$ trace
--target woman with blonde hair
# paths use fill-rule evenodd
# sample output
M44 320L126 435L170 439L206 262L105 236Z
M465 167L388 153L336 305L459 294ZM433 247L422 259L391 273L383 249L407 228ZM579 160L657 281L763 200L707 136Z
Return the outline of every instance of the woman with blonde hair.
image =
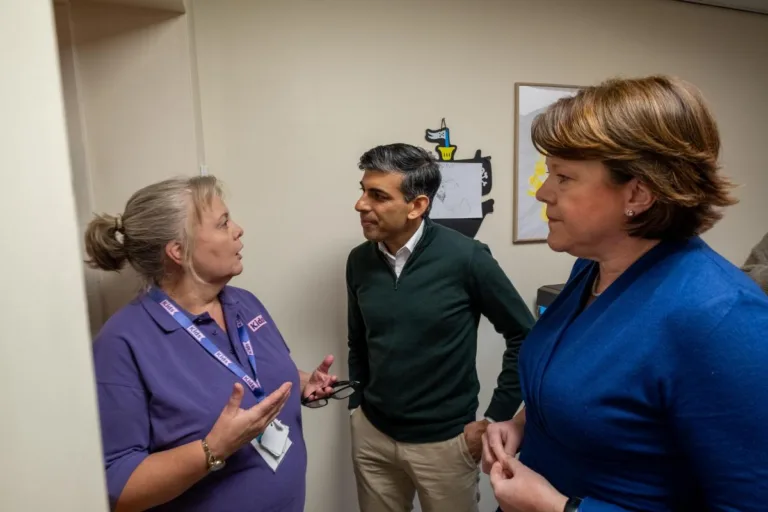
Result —
M329 355L312 374L298 370L278 329L262 303L250 292L227 285L232 278L242 272L243 229L231 219L215 177L175 178L150 185L136 192L128 201L122 216L97 216L86 229L86 249L93 267L117 272L128 262L147 282L146 292L114 314L103 326L94 343L95 367L108 492L111 509L121 512L152 510L164 511L237 512L304 511L306 450L303 438L300 401L316 403L333 394L337 379L327 373L334 359Z
M747 276L698 237L722 217L722 208L734 204L728 180L719 172L720 141L716 125L699 91L690 84L661 75L638 79L612 80L557 101L534 121L531 138L546 158L550 175L536 195L547 206L550 248L578 257L565 288L532 329L520 352L520 371L525 407L510 421L490 425L484 439L483 468L489 475L502 510L519 512L698 511L765 511L768 503L768 298Z

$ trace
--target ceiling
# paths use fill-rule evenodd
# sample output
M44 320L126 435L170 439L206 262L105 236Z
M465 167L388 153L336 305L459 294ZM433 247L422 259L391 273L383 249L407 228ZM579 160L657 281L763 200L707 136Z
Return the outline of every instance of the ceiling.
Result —
M768 14L768 0L677 0L683 2L704 5L726 8L739 10L762 14ZM110 3L168 10L180 12L184 12L184 0L54 0L55 3L63 3L88 1Z
M685 2L720 7L745 11L762 14L768 14L768 0L678 0Z

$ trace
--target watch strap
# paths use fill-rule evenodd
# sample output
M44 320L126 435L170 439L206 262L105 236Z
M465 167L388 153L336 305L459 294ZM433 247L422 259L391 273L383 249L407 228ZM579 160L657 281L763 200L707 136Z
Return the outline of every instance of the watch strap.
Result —
M207 468L209 472L214 471L221 469L224 465L224 461L214 456L209 447L206 439L204 438L202 441L203 450L204 450L206 458Z
M570 497L567 502L564 509L564 512L579 512L579 510L583 500L577 497Z

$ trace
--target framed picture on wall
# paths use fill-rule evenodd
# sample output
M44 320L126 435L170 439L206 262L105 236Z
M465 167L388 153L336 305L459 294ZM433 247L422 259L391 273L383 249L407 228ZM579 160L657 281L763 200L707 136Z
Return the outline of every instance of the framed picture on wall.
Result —
M536 150L531 141L531 127L533 119L560 98L575 95L580 87L563 85L532 83L515 83L514 173L513 180L514 187L513 236L513 244L545 242L548 234L548 221L546 215L546 206L535 198L536 191L543 183L547 176L544 156Z

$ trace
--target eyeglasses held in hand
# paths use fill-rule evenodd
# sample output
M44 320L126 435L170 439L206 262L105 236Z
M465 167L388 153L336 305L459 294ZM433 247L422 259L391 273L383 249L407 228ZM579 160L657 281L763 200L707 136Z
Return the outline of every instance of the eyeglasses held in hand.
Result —
M332 385L333 391L330 396L321 398L302 398L301 404L309 408L319 408L328 404L328 399L330 398L338 400L346 399L355 393L360 383L357 381L338 381Z

